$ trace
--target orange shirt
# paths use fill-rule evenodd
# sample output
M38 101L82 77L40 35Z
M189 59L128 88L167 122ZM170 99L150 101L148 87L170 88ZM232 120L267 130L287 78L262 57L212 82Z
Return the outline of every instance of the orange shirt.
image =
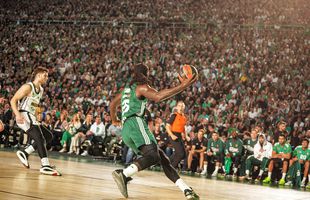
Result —
M169 120L168 121L168 122L171 126L171 131L174 132L181 133L185 133L185 127L187 120L186 116L183 114L177 113L173 113L175 114L172 114Z

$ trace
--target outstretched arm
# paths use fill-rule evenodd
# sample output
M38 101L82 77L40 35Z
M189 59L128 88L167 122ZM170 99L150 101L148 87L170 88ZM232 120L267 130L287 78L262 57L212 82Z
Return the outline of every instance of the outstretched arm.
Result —
M167 99L170 98L183 91L197 80L198 76L197 74L193 79L186 79L179 85L175 87L158 91L148 85L141 85L137 87L136 91L136 95L139 97L143 96L144 97L150 100L152 100L156 102L159 102Z

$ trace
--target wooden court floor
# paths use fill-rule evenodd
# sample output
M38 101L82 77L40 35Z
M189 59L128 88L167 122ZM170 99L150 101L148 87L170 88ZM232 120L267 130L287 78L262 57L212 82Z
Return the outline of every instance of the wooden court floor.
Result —
M4 151L0 150L0 200L13 200L20 199L24 200L43 199L73 199L110 200L114 199L119 200L124 199L119 192L113 181L111 174L113 170L117 168L115 165L100 161L92 162L86 162L77 158L67 159L67 160L54 157L50 159L51 164L56 166L62 172L63 176L59 177L48 176L39 174L39 170L40 164L38 156L34 155L30 157L30 169L24 168L19 162L14 152L10 151ZM181 177L200 194L201 199L212 200L239 200L244 199L267 200L293 200L310 199L310 192L299 191L290 189L281 189L256 185L246 184L186 176ZM153 200L180 200L185 199L181 191L160 172L148 171L143 171L135 176L133 181L128 185L129 193L129 199L142 200L146 199Z

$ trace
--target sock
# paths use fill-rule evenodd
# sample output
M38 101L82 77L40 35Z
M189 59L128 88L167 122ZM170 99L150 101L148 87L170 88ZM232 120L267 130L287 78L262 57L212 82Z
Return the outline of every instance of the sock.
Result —
M268 177L271 178L272 172L268 172Z
M207 171L207 163L205 163L203 167L203 170L206 171Z
M181 189L180 190L184 192L186 189L191 190L189 186L187 186L185 182L180 178L175 182L176 186L177 186Z
M215 166L215 171L213 172L217 173L219 169L219 167L217 166Z
M306 179L306 177L303 177L302 182L303 183L305 183Z
M233 167L233 172L236 173L237 173L238 168L237 170L236 166L234 169Z
M246 170L246 175L249 175L250 173L250 171L248 170Z
M35 150L32 145L29 145L25 150L25 152L29 155L35 151Z
M259 176L263 176L262 175L264 171L262 170L260 170L259 175Z
M49 161L47 157L45 157L41 159L41 162L42 166L50 166L50 165Z
M132 176L138 172L138 168L135 164L131 164L131 165L127 167L127 168L123 170L123 174L127 177L131 177Z
M286 175L286 173L282 173L282 179L285 179Z

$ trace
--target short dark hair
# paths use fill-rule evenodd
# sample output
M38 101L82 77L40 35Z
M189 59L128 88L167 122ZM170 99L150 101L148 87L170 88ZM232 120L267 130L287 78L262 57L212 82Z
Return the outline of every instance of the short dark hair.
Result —
M303 138L302 141L302 142L306 141L309 145L309 140L307 138Z
M286 136L282 134L281 135L280 133L279 138L282 137L284 137L286 140Z
M135 83L139 85L148 84L149 82L148 78L147 73L149 69L148 66L145 65L141 63L134 66L133 72L133 76L132 80L130 84L131 85Z
M34 70L32 74L32 77L35 78L37 74L44 73L46 72L47 74L49 71L47 68L43 67L38 67L35 69Z

